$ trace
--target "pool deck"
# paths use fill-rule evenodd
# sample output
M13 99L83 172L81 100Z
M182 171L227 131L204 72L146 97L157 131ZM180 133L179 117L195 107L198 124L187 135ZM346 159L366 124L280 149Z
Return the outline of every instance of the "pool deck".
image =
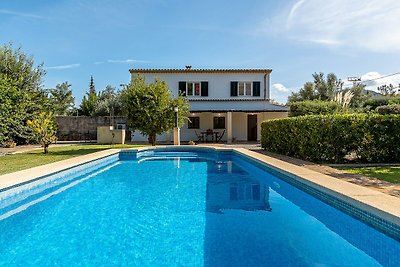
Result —
M281 171L293 178L315 188L324 193L332 195L342 200L387 220L399 226L400 226L400 198L396 197L362 186L327 175L320 172L273 157L258 152L243 148L224 146L214 146L213 148L217 150L232 150L243 155L257 160L266 164L273 169ZM118 153L123 150L141 150L154 149L151 147L141 147L143 148L125 149L109 149L45 165L0 176L0 191L3 191L10 187L36 179L39 177L47 175L101 158ZM210 148L212 146L193 146L193 148L204 147ZM168 146L168 148L173 148L173 146ZM191 147L189 146L180 146L183 147Z

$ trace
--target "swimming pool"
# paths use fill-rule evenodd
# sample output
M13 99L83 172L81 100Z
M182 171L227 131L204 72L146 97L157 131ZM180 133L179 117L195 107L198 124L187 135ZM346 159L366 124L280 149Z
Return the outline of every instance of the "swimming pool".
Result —
M9 188L0 193L0 265L31 265L40 266L59 265L63 266L80 265L195 266L285 266L331 265L344 266L398 266L400 261L400 243L292 185L284 177L278 178L274 171L239 154L230 151L198 150L179 150L162 149L158 150L121 152L66 171L47 176L30 183Z

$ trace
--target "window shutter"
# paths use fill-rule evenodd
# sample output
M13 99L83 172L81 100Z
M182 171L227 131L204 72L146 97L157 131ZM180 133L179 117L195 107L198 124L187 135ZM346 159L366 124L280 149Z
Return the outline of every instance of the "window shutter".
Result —
M208 82L201 82L201 96L208 96Z
M253 96L260 96L260 82L258 81L254 81L253 84Z
M186 96L186 82L184 81L180 81L179 84L179 94L185 96Z
M234 81L231 81L231 96L238 96L238 87L237 89L238 85L238 82Z

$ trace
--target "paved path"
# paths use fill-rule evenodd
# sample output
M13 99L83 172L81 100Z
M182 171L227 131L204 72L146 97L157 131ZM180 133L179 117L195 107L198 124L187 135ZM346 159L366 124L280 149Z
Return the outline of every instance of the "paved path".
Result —
M22 145L12 148L8 148L0 147L0 155L10 154L14 154L27 152L38 149L44 149L39 145ZM66 146L75 145L73 144L52 144L49 148L53 147Z
M239 144L218 144L218 146L235 147L245 148L260 153L279 159L280 159L298 166L300 166L340 179L363 186L371 188L393 196L400 197L400 184L395 184L384 181L374 178L356 174L349 173L343 170L339 170L331 167L327 165L317 164L302 160L269 152L265 151L261 148L260 144L255 143L245 144L237 143ZM37 149L41 149L40 145L25 145L21 146L18 146L14 148L0 148L0 155L17 153L21 153ZM58 144L56 145L52 145L52 147L57 146L62 146L71 145L73 144Z
M304 167L333 177L373 189L393 196L400 197L400 184L395 184L384 181L371 177L350 173L343 170L339 170L326 165L317 164L302 160L269 152L263 150L263 149L256 147L255 149L250 148L250 149L269 156L286 161L295 165Z

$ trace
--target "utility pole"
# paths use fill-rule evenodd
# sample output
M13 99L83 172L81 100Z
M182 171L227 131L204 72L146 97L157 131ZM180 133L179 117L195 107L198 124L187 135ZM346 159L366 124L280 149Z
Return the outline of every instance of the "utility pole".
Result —
M353 82L353 86L354 88L357 84L357 83L361 81L361 77L348 77L347 80L351 82Z

